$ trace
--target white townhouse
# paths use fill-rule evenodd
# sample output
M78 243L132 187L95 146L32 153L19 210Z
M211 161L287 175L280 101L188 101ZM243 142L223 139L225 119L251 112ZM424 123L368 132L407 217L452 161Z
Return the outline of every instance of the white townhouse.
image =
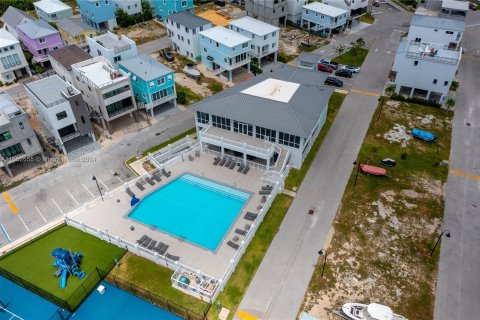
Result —
M303 6L302 9L301 26L306 29L321 33L323 35L328 37L334 32L342 32L346 25L348 17L348 11L344 9L318 2L313 2Z
M11 83L16 79L25 75L31 76L31 73L18 39L16 38L4 28L0 28L0 81L7 83Z
M258 59L259 67L261 64L261 60L265 58L275 61L277 60L277 54L279 46L279 38L280 28L248 16L246 16L229 23L229 29L251 38L250 51L250 57Z
M128 15L138 15L142 13L142 5L141 0L113 0L115 10L121 9L125 11Z
M165 22L169 38L172 42L173 50L193 61L201 61L200 42L200 32L208 29L212 27L211 22L203 18L186 11L181 11L167 16Z
M347 10L347 14L348 18L347 23L347 27L351 26L351 25L354 20L358 20L363 15L367 13L368 6L369 0L326 0L322 3L329 5L342 9Z
M102 56L108 60L114 67L118 69L118 62L126 60L133 57L137 56L137 47L135 42L127 37L123 35L116 35L107 30L107 33L90 38L87 38L90 50L90 54L94 57L98 56Z
M11 6L10 5L1 17L1 21L2 20L4 24L4 28L16 38L18 39L19 37L16 31L17 26L21 24L27 23L36 20L32 16L25 12L14 7Z
M41 0L33 3L38 17L48 22L56 22L64 19L72 17L73 11L71 7L61 1L57 0Z
M306 5L308 4L308 0L286 0L287 12L286 20L293 22L295 24L299 25L301 21L302 10L302 6Z
M462 39L465 28L465 21L463 20L421 15L414 15L411 19L410 28L407 37L407 41L413 41L420 42L425 40L430 42L446 44L450 48L454 49L458 47Z

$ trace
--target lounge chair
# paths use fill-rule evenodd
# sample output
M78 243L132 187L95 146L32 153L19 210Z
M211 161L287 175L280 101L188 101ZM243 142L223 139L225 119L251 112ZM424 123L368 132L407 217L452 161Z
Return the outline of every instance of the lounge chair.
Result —
M158 241L153 240L148 244L147 248L148 250L152 250L155 246L157 242Z
M233 168L237 165L235 161L231 161L233 162L227 167L231 170L233 170Z
M157 172L153 173L152 174L152 179L158 182L161 182L160 174Z
M238 172L242 172L244 170L245 166L242 164L241 164L237 171Z
M144 178L145 181L152 186L156 183L148 176Z
M243 171L242 170L242 174L247 174L249 172L250 168L248 165L247 165Z
M136 241L136 243L140 244L144 242L148 237L147 235L143 235L141 238Z
M227 160L226 157L223 157L219 163L219 166L223 166Z
M160 255L164 255L167 250L168 250L169 246L165 244L163 244L163 242L161 247L157 247L157 251Z
M143 247L144 247L144 248L148 246L148 244L153 240L149 237L147 237L147 238L144 242L139 245Z
M273 186L268 185L266 186L262 186L261 190L272 190L273 188Z
M227 162L225 163L225 167L229 167L231 164L233 160L232 158L228 158Z
M216 157L214 160L213 165L217 166L221 159L220 157Z
M271 194L271 191L273 190L260 190L259 193L261 195L267 195Z
M145 190L145 189L141 183L137 181L135 185L136 185L137 188L141 191Z
M238 229L238 227L235 231L235 233L239 234L243 236L247 235L246 234L246 231L244 230Z
M131 197L135 197L135 194L131 191L129 187L126 188L126 193Z
M258 216L258 214L250 213L252 212L247 212L245 216L243 217L247 220L254 221Z
M170 178L171 172L172 171L168 171L168 173L163 167L161 170L162 174L168 178L169 176Z
M194 157L190 154L189 153L188 158L191 162L192 161L194 160Z
M165 256L167 258L174 261L177 261L181 258L179 256L171 255L167 253Z
M236 250L240 249L239 248L239 245L231 241L228 241L227 243L228 245Z

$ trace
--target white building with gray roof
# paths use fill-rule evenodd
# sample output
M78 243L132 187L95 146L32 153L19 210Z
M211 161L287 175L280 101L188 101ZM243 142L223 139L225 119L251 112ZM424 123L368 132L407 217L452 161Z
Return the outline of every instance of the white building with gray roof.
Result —
M9 83L14 82L14 80L20 77L28 75L31 76L30 69L26 60L18 39L16 38L4 28L0 28L0 81L5 83Z
M462 39L465 28L465 20L452 19L422 15L413 15L411 19L410 28L407 37L407 41L416 41L418 42L427 41L435 43L439 43L448 45L448 47L453 49L458 47Z
M55 22L67 18L72 17L73 13L72 7L58 0L41 0L33 3L38 17L48 22Z
M19 39L16 29L18 25L29 22L35 20L32 16L25 12L14 7L9 6L2 16L1 18L4 23L4 26L7 31L12 34L15 38Z
M199 37L200 39L200 32L208 29L212 27L211 22L203 18L186 11L181 11L167 16L165 23L168 31L168 35L172 42L173 50L193 61L201 59L200 44Z
M90 54L94 57L97 56L102 56L106 58L114 67L118 69L118 62L126 60L131 58L137 56L137 47L135 42L127 37L123 35L117 35L107 30L107 33L96 36L97 37L87 38L90 50Z
M221 157L225 156L234 157L239 162L267 170L278 170L289 161L293 167L299 169L325 122L332 89L323 85L326 75L313 71L295 68L285 65L272 72L259 75L215 95L205 99L191 106L190 110L194 111L198 137L205 152L215 154Z

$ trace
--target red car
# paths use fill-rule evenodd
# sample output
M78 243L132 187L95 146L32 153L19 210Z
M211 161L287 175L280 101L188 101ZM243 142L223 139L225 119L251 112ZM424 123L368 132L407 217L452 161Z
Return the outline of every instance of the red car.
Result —
M324 64L321 64L321 63L317 65L317 70L320 71L331 73L333 72L333 68Z

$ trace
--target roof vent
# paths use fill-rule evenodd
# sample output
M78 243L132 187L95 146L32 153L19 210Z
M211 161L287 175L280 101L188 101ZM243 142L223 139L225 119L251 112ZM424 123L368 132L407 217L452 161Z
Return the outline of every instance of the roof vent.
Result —
M71 86L67 87L67 89L68 93L72 96L75 94L72 86Z

